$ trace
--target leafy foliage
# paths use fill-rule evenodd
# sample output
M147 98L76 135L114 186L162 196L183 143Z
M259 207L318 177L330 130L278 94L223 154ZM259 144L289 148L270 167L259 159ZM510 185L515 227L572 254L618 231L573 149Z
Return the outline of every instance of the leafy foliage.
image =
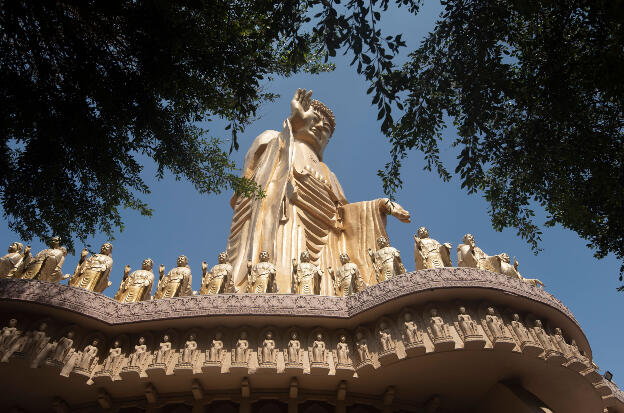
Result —
M393 145L392 160L381 173L386 191L392 192L402 185L398 170L408 151L415 148L425 153L426 169L435 169L445 181L452 177L439 157L439 143L448 116L458 131L454 144L461 151L455 169L466 191L483 193L491 207L489 212L495 229L514 227L537 251L541 233L534 221L534 205L541 205L549 215L547 226L559 224L574 231L587 240L599 259L612 252L620 259L624 259L624 137L623 133L624 87L624 33L622 13L616 2L570 0L562 1L446 0L441 19L404 66L391 75L394 93L408 95L403 103L407 108L400 119L387 131Z
M157 163L159 177L168 169L178 179L188 179L200 192L213 193L228 188L250 195L260 196L262 191L254 182L239 178L219 140L206 138L207 131L198 128L196 123L215 117L227 118L233 136L232 145L237 146L236 135L253 118L260 103L275 96L261 92L260 82L270 75L288 75L302 68L314 72L331 68L322 64L321 44L309 34L297 34L305 20L305 6L296 1L275 2L268 0L230 1L68 1L54 2L3 1L0 10L0 97L3 103L0 113L0 193L5 216L9 217L9 225L25 239L58 235L72 248L74 236L82 240L99 230L111 236L116 228L123 228L119 207L134 209L147 216L152 211L138 196L150 192L140 175L144 160L151 158Z

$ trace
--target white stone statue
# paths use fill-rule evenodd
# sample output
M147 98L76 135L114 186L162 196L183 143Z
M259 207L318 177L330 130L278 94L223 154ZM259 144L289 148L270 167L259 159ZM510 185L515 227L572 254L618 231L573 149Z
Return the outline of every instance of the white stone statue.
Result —
M309 251L305 250L301 253L299 264L295 258L292 263L293 267L293 279L294 293L298 294L307 295L320 294L320 289L321 281L323 277L323 273L317 266L310 262L310 255Z
M74 335L73 331L68 331L66 336L61 338L57 343L54 343L50 353L49 358L51 361L59 364L63 364L71 355L73 352L73 339Z
M87 345L84 349L80 354L75 368L83 370L87 372L91 371L97 361L98 347L98 340L94 339L91 344Z
M275 353L276 349L275 342L273 338L273 333L270 331L268 331L262 344L261 357L260 364L275 364Z
M316 339L313 343L312 350L312 363L326 363L326 346L321 333L317 333Z
M342 266L336 271L335 275L332 268L328 266L328 272L332 278L334 283L334 294L337 296L348 296L363 290L366 286L364 282L361 274L356 264L350 261L350 256L346 253L340 253L340 259Z
M163 265L160 265L159 270L160 275L158 284L153 299L171 298L181 296L189 296L193 294L191 286L192 284L192 277L191 270L188 264L187 256L181 255L177 259L177 267L170 270L166 276L164 276L165 269Z
M104 243L101 247L100 254L93 254L87 259L88 251L85 247L82 252L80 258L73 276L69 279L69 285L80 288L101 293L112 284L109 280L110 272L113 264L112 253L113 246L109 243Z
M360 364L370 359L370 355L368 347L366 338L362 332L356 332L356 348L358 353Z
M234 359L233 361L238 364L244 364L248 362L249 356L249 344L247 338L247 334L244 330L240 333L240 337L237 341L234 353L233 352Z
M404 332L407 339L408 344L416 343L420 343L423 341L422 337L422 333L419 331L417 326L413 319L412 313L406 312L404 315Z
M297 332L293 331L291 334L291 338L288 344L287 359L288 363L293 364L301 364L301 360L300 356L301 346L298 336Z
M537 340L535 341L540 343L546 352L554 350L553 344L549 336L545 331L542 324L541 320L536 319L534 323L534 328L533 326L532 331Z
M215 333L215 337L212 341L211 346L208 352L208 362L220 362L222 357L223 344L222 337L222 333L218 331Z
M163 364L168 365L171 358L173 356L172 351L172 347L169 336L165 334L163 337L163 341L160 343L159 348L156 352L154 364Z
M147 347L145 344L145 337L139 337L137 346L135 344L135 350L130 356L128 365L131 367L140 367L140 368L144 367L148 355L147 351Z
M451 339L448 326L438 314L436 309L430 309L430 317L428 330L432 336L434 341L445 341Z
M489 330L494 338L509 338L509 335L505 326L501 319L497 316L493 307L488 307L486 316L485 317L486 324Z
M183 363L188 363L193 364L196 359L198 355L198 347L195 334L190 334L187 341L185 342L185 346L182 352L182 356L181 361Z
M448 243L441 244L437 241L429 237L429 233L426 227L420 227L416 235L414 235L414 243L415 268L416 270L432 268L452 267L450 252L452 245Z
M275 280L276 270L275 265L269 261L269 253L266 251L261 251L259 255L260 262L253 265L250 260L247 265L248 272L247 281L248 292L253 293L278 293L278 288Z
M232 293L234 292L234 285L232 279L232 265L226 261L228 261L228 257L227 252L221 252L218 256L218 264L214 266L207 272L207 264L203 261L202 266L203 275L202 278L202 285L199 291L199 294L209 294Z
M350 360L349 355L350 352L348 343L345 335L341 335L340 339L337 345L336 351L337 357L337 364L342 365L346 365L350 364Z
M392 337L391 331L385 322L381 322L379 328L379 340L381 347L383 353L394 350L395 346Z
M284 122L282 132L266 131L255 139L246 155L242 175L253 179L265 191L266 197L255 199L235 194L230 203L234 210L227 250L233 267L234 281L238 289L249 290L245 285L247 281L245 265L260 251L266 251L275 259L276 281L281 291L292 292L292 259L297 259L304 249L310 250L311 262L338 269L340 263L337 251L345 251L366 277L374 272L367 255L367 248L374 248L376 237L387 235L385 228L386 216L391 214L404 222L409 222L409 213L386 198L354 203L348 202L336 177L323 161L323 153L335 128L335 120L331 111L322 103L311 99L311 92L299 89L291 101L291 116ZM321 295L330 295L333 288L330 277L325 277L320 288Z
M406 270L401 260L400 253L396 248L390 246L387 238L383 236L378 238L377 243L378 249L374 253L370 248L368 252L373 264L377 277L377 282L381 282L393 277L393 276L406 273Z
M23 244L19 242L12 242L8 249L8 253L0 258L0 278L8 278L19 277L23 270L25 264L24 260L25 256ZM30 256L30 250L28 246L28 256Z
M57 282L70 277L62 274L62 268L67 252L67 248L60 246L60 237L53 237L48 244L49 248L41 251L33 258L30 257L30 252L28 247L24 259L26 261L23 272L19 276L19 278L31 279L35 279L52 282Z
M527 329L521 321L518 314L513 314L513 319L511 323L512 324L512 328L516 334L521 343L529 342L533 342L532 338L529 335Z
M112 346L109 350L109 354L104 361L102 371L113 372L118 365L121 360L122 349L121 349L119 340L115 340Z
M469 336L480 335L478 331L477 324L472 320L471 316L466 313L466 309L462 306L463 307L459 307L459 313L457 317L458 323L461 331L465 336Z

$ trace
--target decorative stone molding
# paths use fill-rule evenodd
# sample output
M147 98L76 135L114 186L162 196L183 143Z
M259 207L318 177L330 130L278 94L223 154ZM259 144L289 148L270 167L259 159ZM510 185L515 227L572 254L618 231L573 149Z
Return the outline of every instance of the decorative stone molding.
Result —
M166 319L221 315L289 315L337 318L350 318L386 302L405 296L434 289L465 288L483 288L523 297L549 306L558 310L578 326L578 323L568 308L546 291L502 274L473 268L441 268L415 271L395 277L347 297L283 294L226 294L190 296L129 303L121 303L101 294L56 283L47 283L34 280L10 279L0 279L0 301L15 301L34 302L82 314L110 325L114 325Z

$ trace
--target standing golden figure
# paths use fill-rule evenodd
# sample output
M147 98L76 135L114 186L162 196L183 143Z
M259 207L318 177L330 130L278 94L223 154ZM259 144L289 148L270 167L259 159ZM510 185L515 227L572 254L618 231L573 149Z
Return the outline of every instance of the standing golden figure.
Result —
M202 261L202 272L203 270L202 283L198 294L208 294L229 293L233 292L233 285L231 277L232 275L232 265L227 262L228 259L227 252L221 252L218 256L218 264L214 266L207 272L207 264Z
M390 245L388 239L382 236L377 239L378 248L374 253L370 248L368 252L375 270L377 282L381 282L391 278L394 276L406 273L406 270L402 262L399 251Z
M114 299L120 302L128 303L149 300L151 299L151 293L154 281L154 275L152 271L153 266L153 262L149 257L142 262L142 268L133 272L129 276L130 266L126 266L124 270L124 276L118 291L115 296Z
M159 267L159 279L155 294L154 295L153 299L169 298L181 296L188 296L193 294L191 286L192 284L192 276L187 257L181 254L177 259L177 266L172 269L164 276L165 267L161 264Z
M427 227L420 227L417 233L414 237L414 245L415 267L416 270L432 268L452 267L450 252L452 245L448 243L441 244L436 240L429 238L429 233Z
M334 273L334 270L330 267L328 268L328 272L332 278L334 285L334 292L336 296L348 296L363 290L366 286L363 280L357 265L351 262L348 254L342 253L339 257L343 265Z
M72 286L102 293L112 283L108 280L113 263L112 254L113 245L109 243L105 243L101 247L100 254L93 254L87 258L88 252L86 248L82 251L81 256L73 276L69 279L69 285Z
M25 257L25 266L23 272L15 277L17 278L32 279L36 279L44 281L57 282L70 276L62 274L62 268L67 252L67 248L60 246L60 237L53 237L48 243L49 248L40 251L34 258L30 257L30 252L27 246Z
M247 292L252 293L278 293L278 287L275 280L276 270L275 265L269 261L269 253L266 251L261 251L259 255L260 261L253 266L251 260L247 264Z
M248 198L235 194L231 201L234 212L227 249L233 268L233 277L236 289L247 290L246 263L265 250L275 259L276 279L280 291L287 292L292 291L291 262L305 250L309 251L312 263L321 268L340 267L339 251L345 251L361 270L367 283L374 282L374 271L367 253L368 248L374 248L376 238L387 235L385 227L387 215L392 215L404 222L409 222L410 214L400 206L384 198L356 203L348 202L336 177L322 160L324 151L335 128L334 114L323 104L310 98L312 93L299 88L291 101L291 116L284 122L282 132L266 131L257 137L246 154L243 171L244 177L254 180L265 192L266 196L261 199ZM320 287L320 295L333 295L333 286L329 277L324 277Z
M301 253L299 262L294 258L292 262L293 266L293 292L297 294L308 295L320 294L320 285L323 277L323 273L317 266L310 262L310 254L306 249Z
M0 258L0 278L12 278L18 276L22 271L25 264L24 257L29 254L30 249L27 247L28 254L25 254L23 244L19 242L12 242L8 249L8 253Z

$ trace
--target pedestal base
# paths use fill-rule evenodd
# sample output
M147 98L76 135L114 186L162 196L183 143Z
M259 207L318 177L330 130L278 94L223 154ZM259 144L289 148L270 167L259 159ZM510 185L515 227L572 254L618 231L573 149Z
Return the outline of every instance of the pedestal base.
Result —
M145 371L146 371L147 376L152 377L158 377L166 375L167 371L167 365L163 363L159 363L155 364L152 364L147 367Z
M564 355L560 352L555 350L551 350L546 352L545 357L547 361L548 362L556 365L560 365L566 362L567 360Z
M193 367L191 363L178 363L174 368L174 374L181 375L192 375L193 373Z
M248 374L249 367L247 362L232 362L229 371L233 374L245 375Z
M291 376L299 375L303 374L304 368L302 363L285 363L285 367L284 372L287 374Z
M335 371L336 377L341 378L343 379L352 377L355 371L351 364L338 364L337 363Z
M591 383L595 383L600 382L604 378L593 368L590 369L585 371L586 372L581 373L585 379L586 379Z
M105 384L110 383L113 381L112 372L111 370L102 370L98 372L93 376L93 381L97 384Z
M567 363L564 364L564 366L573 370L580 373L581 372L588 369L589 367L586 363L579 359L575 357L569 359Z
M485 339L480 335L476 335L472 336L464 336L464 349L471 350L482 349L485 345Z
M508 351L512 351L516 346L516 345L515 341L511 338L503 337L498 337L500 338L495 338L493 344L493 348L496 350Z
M435 351L450 351L454 350L455 346L455 341L451 339L446 339L442 340L435 340L433 344L434 344Z
M269 374L273 373L273 374L277 373L277 367L276 363L261 363L256 370L257 375L258 374Z
M202 365L202 369L201 367L203 373L220 373L222 369L222 362L220 361L207 361Z
M87 370L79 367L76 367L71 371L70 376L75 376L82 377L88 379L90 378L90 371Z
M395 350L393 349L379 354L378 358L381 365L385 366L393 363L397 361L398 361L398 355L397 355Z
M526 341L522 343L520 347L522 352L527 355L536 357L543 353L543 348L535 342Z
M315 375L327 375L329 371L329 367L328 363L316 362L312 362L310 365L310 374Z
M141 368L137 366L126 366L121 370L120 375L123 380L130 380L137 379L142 376L141 372Z
M374 371L374 366L371 360L364 360L355 366L355 369L360 377L364 375L368 374Z
M413 357L421 355L426 353L426 348L423 342L415 342L413 343L409 343L405 344L405 350L407 357Z

